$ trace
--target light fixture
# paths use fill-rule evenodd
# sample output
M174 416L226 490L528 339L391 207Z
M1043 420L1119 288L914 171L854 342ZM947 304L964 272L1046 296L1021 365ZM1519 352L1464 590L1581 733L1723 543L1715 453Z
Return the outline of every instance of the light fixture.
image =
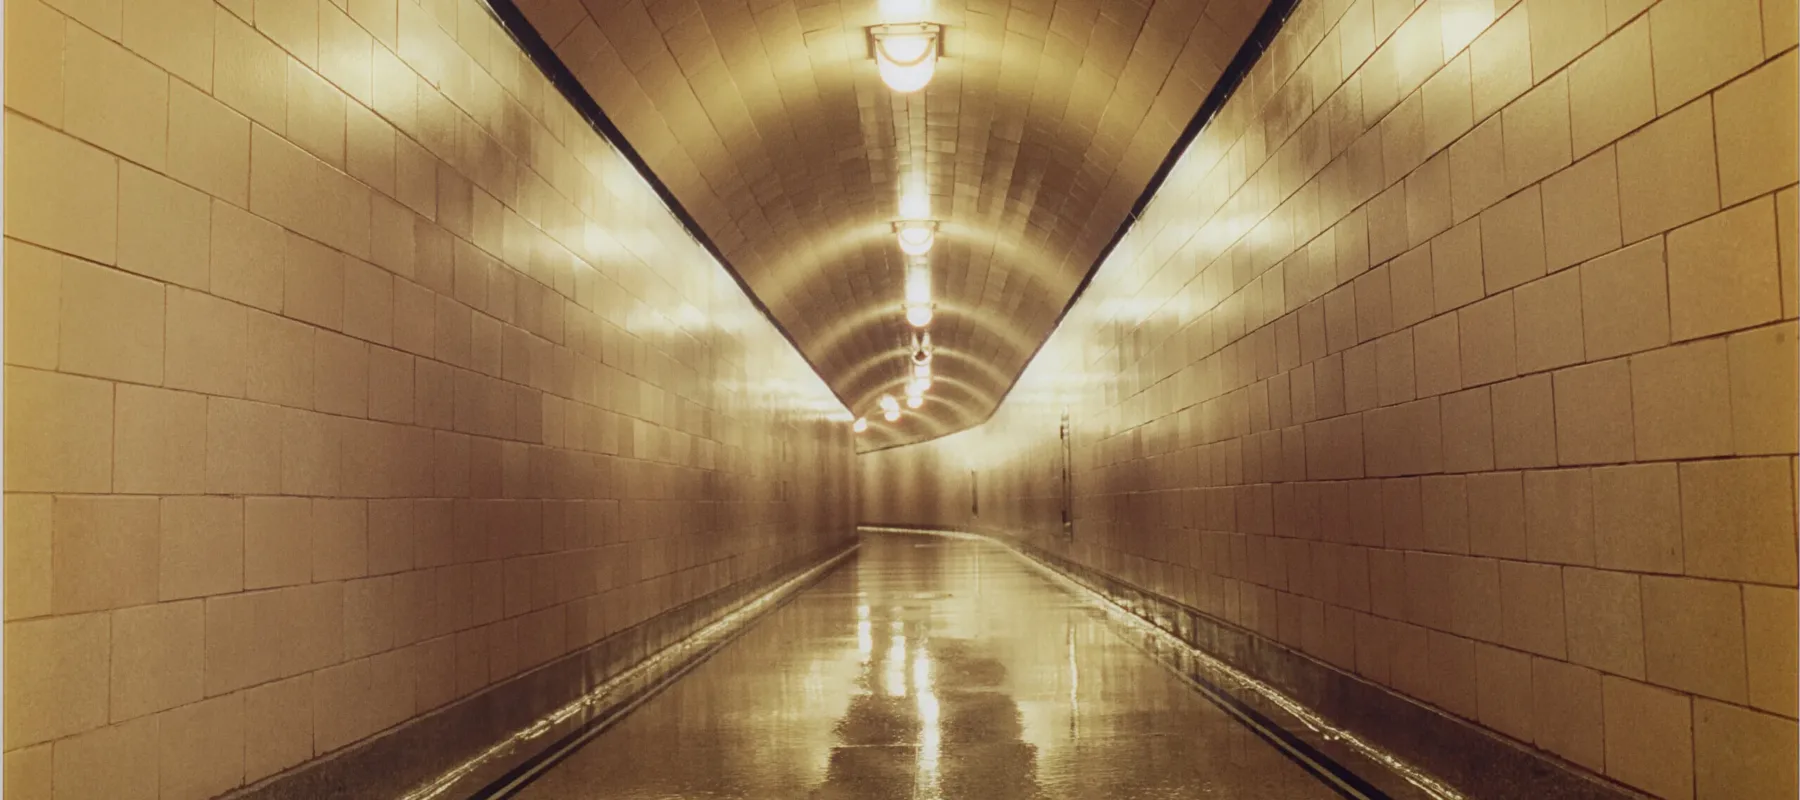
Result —
M928 379L931 374L931 369L929 363L915 363L913 367L913 374L916 379Z
M883 394L878 402L879 407L885 411L897 412L899 405L897 400L891 395Z
M852 426L854 433L862 433L866 431L868 427L868 422L866 418L859 417L854 422Z
M925 327L932 321L934 311L930 304L912 304L905 307L905 316L908 323L915 327Z
M893 409L884 412L883 416L884 420L890 423L898 421L901 412L897 409Z
M906 220L892 223L900 249L906 254L912 256L923 256L931 250L934 244L937 222L928 220Z
M936 62L943 49L942 26L932 23L906 23L874 26L868 29L868 44L871 57L876 61L881 79L891 89L900 93L910 93L926 87L934 75Z
M917 409L921 407L923 403L923 395L909 395L906 402L907 407L911 409Z

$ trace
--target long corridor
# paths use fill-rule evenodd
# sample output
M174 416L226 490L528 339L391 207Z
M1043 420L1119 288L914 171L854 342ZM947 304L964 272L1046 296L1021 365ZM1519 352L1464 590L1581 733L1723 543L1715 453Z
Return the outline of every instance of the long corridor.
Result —
M990 542L923 534L865 533L857 556L761 620L693 672L509 796L547 800L554 798L951 798L1073 800L1079 798L1315 798L1406 793L1397 777L1357 765L1358 777L1381 789L1334 788L1203 697L1114 629L1090 598L1052 582L1018 556Z

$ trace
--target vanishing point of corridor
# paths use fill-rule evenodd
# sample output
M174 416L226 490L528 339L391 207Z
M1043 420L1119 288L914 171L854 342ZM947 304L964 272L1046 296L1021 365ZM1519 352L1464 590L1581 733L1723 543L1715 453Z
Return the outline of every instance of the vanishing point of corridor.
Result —
M1381 797L1363 787L1383 787L1394 797L1419 796L1400 777L1357 761L1361 775L1342 784L1344 768L1303 744L1306 755L1333 768L1310 772L1254 728L1233 717L1133 643L1131 634L1110 624L1092 599L1061 587L1002 545L924 534L871 533L851 560L790 600L672 686L541 774L529 773L512 796L537 800L699 798L1078 800Z

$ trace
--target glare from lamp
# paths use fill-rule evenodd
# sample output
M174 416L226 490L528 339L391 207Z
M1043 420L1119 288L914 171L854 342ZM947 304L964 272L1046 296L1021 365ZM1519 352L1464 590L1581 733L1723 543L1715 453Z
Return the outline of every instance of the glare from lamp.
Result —
M890 423L898 421L901 412L896 408L891 410L885 411L883 417L886 421Z
M854 432L859 434L865 432L868 428L868 422L866 418L859 417L854 422L852 426Z
M914 304L929 303L931 299L931 270L928 262L923 259L916 259L907 269L904 288L906 302Z
M922 181L909 181L907 189L902 193L899 204L900 216L905 219L929 219L931 215L931 204L930 195L925 189Z
M920 90L928 85L934 75L938 48L938 32L934 26L921 24L915 25L888 26L880 30L873 31L875 56L882 81L893 91L904 94Z
M924 327L930 323L933 317L933 308L928 304L916 304L907 306L905 314L907 322L915 327Z
M931 250L935 241L935 225L928 222L910 221L898 225L897 238L900 249L908 255L923 256Z
M878 402L879 407L885 411L893 412L897 412L899 406L897 400L891 395L883 394Z
M908 408L913 409L917 409L921 407L923 403L923 395L910 395L907 399L906 403Z

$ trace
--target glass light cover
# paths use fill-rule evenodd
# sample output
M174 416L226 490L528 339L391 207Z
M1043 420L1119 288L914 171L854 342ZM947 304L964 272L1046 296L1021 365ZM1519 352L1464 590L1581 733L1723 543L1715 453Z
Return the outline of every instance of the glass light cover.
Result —
M896 234L900 249L909 256L923 256L931 250L935 241L935 226L928 222L911 221L900 224Z
M929 324L933 317L933 308L928 304L913 304L906 307L905 315L908 323L915 327L923 327Z
M927 86L934 75L938 51L937 40L938 32L934 26L918 25L914 26L895 26L873 32L875 54L880 77L889 88L899 93L911 93Z

